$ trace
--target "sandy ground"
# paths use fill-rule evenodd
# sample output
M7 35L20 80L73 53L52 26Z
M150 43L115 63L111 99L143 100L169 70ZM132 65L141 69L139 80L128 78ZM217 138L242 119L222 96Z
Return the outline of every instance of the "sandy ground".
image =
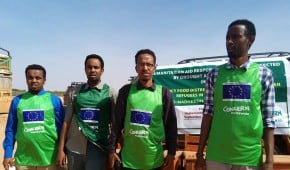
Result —
M2 145L5 134L4 130L5 131L6 122L7 118L7 114L0 114L0 136L1 140L0 138L1 146L0 153L1 161L0 159L1 164L0 166L0 170L4 170L3 165L2 167L3 155L4 157L3 149Z

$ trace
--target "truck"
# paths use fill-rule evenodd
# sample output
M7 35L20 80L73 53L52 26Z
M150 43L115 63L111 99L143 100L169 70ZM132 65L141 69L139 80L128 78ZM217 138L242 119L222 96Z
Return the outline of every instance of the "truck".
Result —
M182 152L183 158L187 163L188 166L193 167L189 162L194 164L195 152L187 152L188 150L192 151L196 151L199 140L200 128L202 117L205 87L205 81L208 71L217 66L226 63L229 59L227 55L222 56L217 56L205 57L191 58L180 61L176 64L160 66L157 67L153 78L156 84L160 84L167 87L171 91L173 98L177 117L178 135L178 147ZM261 53L254 53L248 54L251 60L272 70L274 79L275 95L276 104L275 105L274 118L276 123L275 134L275 158L274 156L275 164L274 169L290 169L290 52L265 52ZM192 168L184 168L188 170Z
M63 97L63 104L65 108L68 104L68 103L72 101L74 96L73 95L75 94L76 88L80 85L86 83L84 82L72 82L70 83L72 84L68 85Z
M0 113L8 113L9 107L10 107L10 103L12 99L12 80L11 61L12 58L9 51L5 49L0 47L0 89Z
M155 82L163 85L169 88L172 93L178 118L179 133L199 133L199 130L201 121L203 106L205 78L209 70L216 66L227 62L228 58L227 56L215 56L213 57L208 57L188 59L178 62L177 64L164 66L158 66L155 72L154 77ZM248 54L251 60L261 65L267 66L273 72L276 102L275 113L275 119L277 127L275 131L276 134L290 134L290 60L290 52L267 52L265 53L256 53Z

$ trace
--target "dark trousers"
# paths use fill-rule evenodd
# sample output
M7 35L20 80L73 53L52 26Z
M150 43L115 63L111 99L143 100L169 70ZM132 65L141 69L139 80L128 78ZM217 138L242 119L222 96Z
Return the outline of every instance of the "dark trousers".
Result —
M120 169L125 170L134 170L136 169L125 168L123 167ZM157 168L151 169L152 170L162 170L162 167Z
M96 146L90 142L88 140L87 145L87 151L86 155L82 155L77 153L72 152L68 150L67 157L68 155L68 169L71 170L104 170L107 158L108 155L101 150Z

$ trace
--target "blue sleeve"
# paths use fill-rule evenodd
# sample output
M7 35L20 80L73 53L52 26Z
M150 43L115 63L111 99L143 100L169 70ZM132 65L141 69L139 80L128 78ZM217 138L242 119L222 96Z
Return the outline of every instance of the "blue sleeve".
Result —
M19 95L14 98L13 99L10 105L10 107L8 115L7 122L5 130L5 137L3 143L4 154L4 158L12 158L13 154L14 147L15 141L15 136L16 134L18 121L17 116L17 107L22 96L23 95Z
M65 114L64 108L62 102L58 96L52 94L51 97L52 102L54 107L55 120L58 136L60 136L62 125L64 120Z

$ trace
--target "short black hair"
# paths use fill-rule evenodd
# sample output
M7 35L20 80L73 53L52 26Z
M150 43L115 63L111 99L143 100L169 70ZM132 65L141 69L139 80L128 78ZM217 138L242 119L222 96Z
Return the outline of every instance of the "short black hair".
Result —
M32 65L28 65L25 70L25 73L27 76L28 70L34 70L32 69L37 70L41 70L43 72L43 76L45 80L46 78L46 71L44 67L38 64L30 64Z
M84 63L86 67L86 65L88 60L94 58L92 59L96 59L99 60L101 64L101 68L104 68L104 62L101 56L100 56L96 54L91 54L87 56Z
M148 49L142 49L138 51L135 56L135 64L137 64L137 60L139 55L144 54L148 54L152 56L153 56L154 62L155 65L156 63L156 58L155 54L152 50Z
M235 25L244 25L246 27L247 31L247 35L250 36L256 36L256 32L255 25L250 21L246 19L240 19L233 21L228 27L228 29L231 29L229 28Z

